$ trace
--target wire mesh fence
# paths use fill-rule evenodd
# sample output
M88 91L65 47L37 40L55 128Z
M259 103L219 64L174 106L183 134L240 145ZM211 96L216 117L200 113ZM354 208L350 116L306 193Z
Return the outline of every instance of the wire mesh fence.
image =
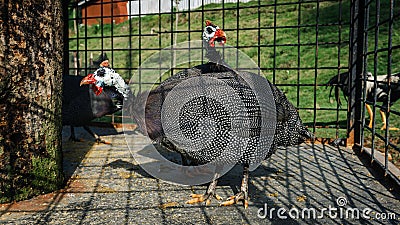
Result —
M400 158L399 154L400 148L399 140L400 136L399 127L400 123L400 105L397 101L400 97L400 76L398 62L400 58L400 49L399 26L398 22L400 13L398 2L396 6L395 1L381 1L377 0L364 2L360 4L360 12L364 14L364 23L359 25L358 29L362 30L363 36L363 47L358 60L362 63L362 90L361 100L362 104L361 113L362 129L360 133L360 147L366 150L370 156L372 162L376 162L381 165L384 169L385 174L399 176L400 174L394 175L389 160L399 167L400 163Z
M393 0L381 1L365 1L283 0L257 0L251 1L229 0L177 0L173 1L151 0L122 1L116 0L70 1L68 11L68 35L69 73L75 75L86 75L96 69L97 65L93 65L99 55L106 53L113 68L127 81L132 78L140 85L150 82L136 70L152 55L169 46L186 41L200 40L205 20L210 20L222 28L227 34L227 43L245 53L258 65L264 76L279 87L297 108L304 123L320 138L344 138L358 136L360 146L384 151L386 169L390 154L393 162L399 162L399 131L380 130L381 116L375 116L371 128L364 104L369 104L374 115L382 108L388 118L386 122L389 127L399 127L400 108L397 103L382 105L377 91L365 92L370 81L375 88L382 82L389 86L388 99L395 99L394 94L398 88L391 79L380 81L378 76L388 74L387 78L394 77L400 70L397 65L400 58L399 49L400 40L398 20L400 7ZM338 82L329 84L331 88L327 84L335 75L339 78ZM347 96L340 93L344 87L350 87ZM339 76L347 73L348 82L343 84L345 76ZM184 64L179 69L195 66ZM360 126L355 128L354 121L359 121ZM372 76L368 77L366 72L371 72Z
M288 1L284 2L264 1L187 1L152 1L153 10L148 10L148 1L80 1L70 3L69 28L69 51L71 56L70 74L87 75L92 69L90 61L102 53L107 53L113 68L127 80L131 78L140 65L151 55L164 48L185 41L200 40L205 20L210 20L221 27L228 35L228 44L242 51L254 60L266 77L282 89L298 109L304 122L321 137L337 137L346 135L346 108L337 106L329 96L329 90L324 87L327 80L332 76L346 70L348 57L348 3L324 1ZM139 5L147 6L135 8ZM120 17L125 19L122 23ZM154 13L154 8L159 10ZM122 6L127 7L123 11ZM146 81L138 78L141 82Z

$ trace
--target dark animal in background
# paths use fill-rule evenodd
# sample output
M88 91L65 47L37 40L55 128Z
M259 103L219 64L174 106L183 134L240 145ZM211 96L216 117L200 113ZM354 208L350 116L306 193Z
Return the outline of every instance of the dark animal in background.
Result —
M227 84L241 96L241 100L246 106L248 114L252 122L250 129L255 132L249 132L250 138L258 138L257 130L261 129L259 109L259 103L251 89L245 81L240 77L243 72L239 72L229 68L214 47L214 41L224 43L226 39L225 34L222 29L207 21L203 36L204 45L207 51L206 56L212 61L178 73L164 81L157 87L148 93L138 93L135 97L130 109L131 113L141 129L146 130L149 137L163 146L180 153L189 159L199 164L203 164L212 161L215 153L222 150L217 147L198 154L192 154L177 146L170 142L165 136L161 121L161 109L166 96L175 86L188 79L198 76L204 77L206 76L219 79ZM295 107L289 102L284 94L274 85L268 81L266 81L271 88L276 107L276 129L273 142L271 147L268 151L266 158L270 157L279 146L287 146L299 144L303 142L307 139L313 138L313 134L309 132L303 124ZM248 207L248 187L249 165L252 159L251 156L255 150L251 143L240 158L239 163L243 164L243 178L240 192L225 201L221 205L231 205L243 201L245 207ZM218 120L222 121L228 118L221 117L221 109L212 104L208 100L200 101L193 100L191 109L202 109L207 108L208 115L202 115L214 117ZM215 192L217 184L216 177L209 185L205 195L192 195L192 199L187 202L191 204L205 201L208 205L213 197L221 199ZM183 119L185 116L188 120L197 113L202 114L203 112L186 111L181 113ZM145 112L145 118L138 117L140 107L134 106L146 103ZM185 132L189 135L195 133L193 130L195 126L187 126ZM227 140L215 140L216 145L217 145ZM222 133L225 131L216 131Z
M83 77L79 76L63 75L63 86L62 125L71 125L71 140L77 141L75 136L74 127L79 127L81 126L93 136L97 142L107 143L91 130L88 126L93 119L101 117L105 115L115 113L118 109L113 102L110 96L114 94L119 94L111 87L106 87L100 95L96 96L90 87L86 85L80 87L80 83Z
M383 125L381 129L384 130L386 129L386 117L387 107L388 103L391 107L400 97L400 73L392 74L390 80L391 85L390 86L391 94L389 103L389 88L388 84L387 75L376 76L377 84L375 88L374 81L374 77L371 72L367 72L366 84L365 88L366 94L366 101L373 103L374 101L374 95L376 94L376 102L382 102L382 106L380 112L382 119ZM335 98L339 105L341 104L339 93L339 89L341 89L346 100L350 96L350 91L348 86L349 82L349 76L348 72L339 74L333 77L328 81L327 85L332 87L331 88L329 97L331 97L332 91L334 89ZM370 118L369 127L372 128L374 117L372 110L370 105L366 103L366 107ZM398 130L398 128L391 127L390 130Z

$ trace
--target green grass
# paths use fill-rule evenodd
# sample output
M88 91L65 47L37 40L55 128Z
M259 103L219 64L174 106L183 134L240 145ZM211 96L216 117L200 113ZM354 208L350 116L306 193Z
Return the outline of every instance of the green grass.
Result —
M204 24L203 19L208 19L224 28L227 34L229 46L237 46L263 68L264 75L271 81L275 75L275 82L286 94L289 99L296 107L305 108L312 108L316 107L317 111L302 109L298 111L304 123L312 127L315 116L317 126L335 126L337 120L345 128L347 115L346 111L341 111L338 118L336 113L337 103L328 99L329 90L321 86L297 87L283 85L290 84L298 84L319 85L324 84L339 71L344 72L348 66L349 50L348 45L350 26L350 1L342 1L341 14L342 21L341 25L336 24L340 18L338 1L315 3L289 4L277 5L276 10L276 20L274 20L274 0L260 0L261 5L267 5L259 9L255 7L259 2L240 3L240 6L249 6L243 9L236 10L237 4L225 4L223 12L221 4L211 4L203 8L214 10L205 12L203 18L201 12L185 12L179 13L178 35L178 42L193 40L199 40ZM155 48L164 48L171 45L171 21L174 22L175 16L167 15L137 17L118 25L102 25L79 28L79 42L75 39L69 42L70 50L91 50L95 57L100 54L102 47L111 59L112 66L127 80L135 74L136 68L158 50L141 50L139 56L139 44L142 49ZM387 74L388 53L384 51L377 55L378 63L377 68L378 74ZM343 128L337 134L334 128L324 129L316 128L317 137L334 137L338 134L341 138L347 134ZM388 25L382 25L379 30L379 48L386 48L388 41ZM400 49L392 51L392 72L400 72ZM393 28L392 41L393 45L400 45L400 24L396 21ZM389 0L381 1L380 21L388 18ZM368 42L370 51L374 50L374 33L370 32ZM159 26L161 34L150 36L128 36L129 34L138 35L149 35L152 29L159 31ZM370 55L367 60L369 71L373 71L373 64L374 56ZM90 54L82 52L81 58L83 66ZM376 13L372 10L369 25L374 25ZM236 29L258 28L258 20L262 30L240 30L237 34ZM392 124L400 128L399 119L393 119ZM70 38L76 38L77 34L70 30ZM400 107L397 103L392 109L400 112ZM144 77L140 77L141 82L152 82ZM381 120L378 116L376 124L380 127ZM396 4L394 12L398 12L400 8ZM317 109L330 107L330 111ZM300 29L288 27L301 25ZM239 16L239 25L235 20ZM341 44L335 44L340 38ZM297 71L297 67L306 68ZM110 38L111 34L118 37ZM288 0L284 2L298 2ZM132 50L123 50L130 47ZM318 41L319 46L314 45ZM398 136L400 133L392 133ZM139 80L138 76L133 78ZM258 49L260 53L258 59ZM274 31L276 35L274 40ZM277 28L273 29L276 24Z

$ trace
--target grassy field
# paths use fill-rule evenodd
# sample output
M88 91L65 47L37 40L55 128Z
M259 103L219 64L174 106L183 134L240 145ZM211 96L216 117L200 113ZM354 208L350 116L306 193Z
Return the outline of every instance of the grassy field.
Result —
M346 129L335 130L336 124L345 129L346 125L346 104L340 108L343 110L337 113L338 106L334 99L329 99L329 89L323 86L331 77L341 72L347 71L349 54L348 42L349 38L350 5L349 1L342 1L341 5L336 1L328 2L292 4L288 0L274 7L272 0L263 0L246 3L232 4L212 4L204 7L205 11L182 12L178 14L178 29L171 25L175 23L175 15L166 14L145 16L140 18L134 18L121 24L113 25L81 26L77 33L70 29L70 38L69 47L70 51L80 50L81 65L86 65L92 52L95 58L102 50L107 53L113 67L128 81L132 76L139 81L139 77L135 73L136 69L149 57L160 49L171 46L175 34L178 42L200 39L205 19L209 19L226 31L229 45L239 48L260 66L264 75L279 86L286 94L289 99L299 110L302 120L315 132L318 137L345 137ZM387 73L388 57L387 51L382 51L377 54L377 74L382 75ZM378 40L378 49L387 47L389 30L387 23L379 27ZM400 48L392 51L392 72L400 72ZM394 24L392 36L392 46L400 45L400 24L397 19ZM380 21L383 21L389 17L389 0L383 0L381 4ZM369 32L368 40L369 52L374 50L375 39L374 29ZM370 54L367 59L369 72L374 70L374 55ZM400 120L398 116L392 115L391 124L400 128ZM376 12L371 8L369 26L375 24ZM392 110L400 111L400 104L396 103ZM379 115L376 121L377 127L381 127L381 120ZM400 132L391 132L391 136L396 137L400 136ZM140 82L152 82L144 77L140 77ZM397 4L394 11L398 12L400 8ZM82 76L90 71L84 70ZM262 7L255 7L260 3ZM243 8L237 10L238 5ZM384 132L378 130L383 136ZM346 103L343 97L342 102Z

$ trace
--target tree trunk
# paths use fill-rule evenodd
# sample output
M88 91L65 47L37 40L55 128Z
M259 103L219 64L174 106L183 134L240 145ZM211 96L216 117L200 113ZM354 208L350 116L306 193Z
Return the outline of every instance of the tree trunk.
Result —
M61 145L61 121L63 42L62 0L1 0L0 15L0 203L20 200L56 190L63 184Z

